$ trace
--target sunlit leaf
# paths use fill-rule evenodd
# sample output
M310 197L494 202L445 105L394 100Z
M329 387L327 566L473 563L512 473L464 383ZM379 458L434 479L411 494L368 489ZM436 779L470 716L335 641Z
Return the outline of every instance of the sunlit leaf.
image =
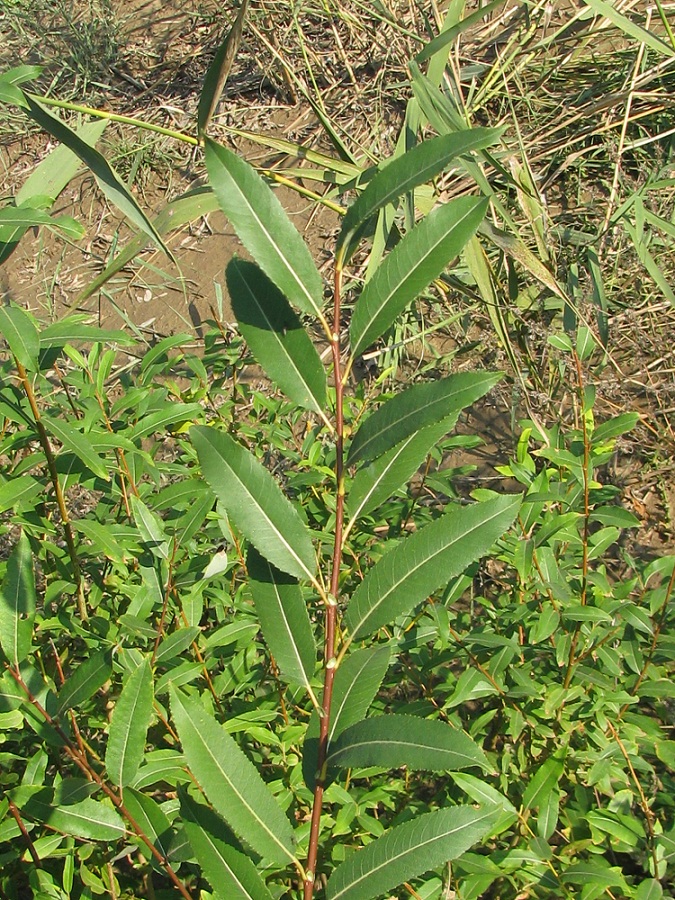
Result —
M236 525L266 559L283 571L296 577L314 580L315 557L310 534L299 514L285 496L272 476L247 449L236 442L230 436L211 427L195 426L189 432L196 450L204 477Z
M48 111L29 95L24 93L30 116L50 135L65 145L82 160L95 177L100 189L109 201L114 205L137 227L144 232L172 259L172 255L151 223L119 176L100 153L63 122Z
M380 406L356 431L348 453L347 464L352 465L364 461L370 462L425 427L436 423L476 401L494 386L502 377L500 373L480 372L468 372L453 375L441 380L413 385Z
M485 553L513 522L521 501L520 495L505 495L463 508L453 509L403 541L395 550L388 553L374 566L352 596L345 614L345 623L355 641L375 632L401 615L408 613L419 603Z
M371 279L366 284L355 306L350 325L351 352L356 356L382 336L398 317L462 250L485 216L489 200L483 198L463 197L439 206L401 240L382 262Z
M379 171L348 209L343 221L336 247L336 255L344 265L348 260L350 247L354 247L364 224L378 211L406 193L427 182L445 169L453 159L463 154L489 146L497 141L502 133L502 129L475 128L458 133L439 136L424 142L395 158Z
M29 654L31 646L36 605L36 592L33 559L28 537L22 532L8 559L5 576L0 591L0 646L12 666L17 669Z
M94 653L75 668L72 674L66 680L59 692L57 712L61 714L67 710L81 705L91 698L110 678L112 674L112 652L109 648Z
M387 768L397 768L405 766L412 770L451 771L473 767L479 767L488 772L491 768L484 753L467 734L443 722L396 714L388 714L365 719L344 730L330 747L328 765L338 767L354 767L383 766Z
M227 900L231 898L244 898L244 900L271 900L272 896L265 885L252 862L242 853L233 847L223 824L210 809L192 800L186 792L180 792L182 818L186 832L195 855L205 875L218 897Z
M123 787L131 783L135 777L141 763L153 707L153 689L152 674L148 660L144 659L126 680L119 698L113 711L105 757L106 768L111 781L115 784Z
M294 834L288 820L253 765L226 731L204 708L198 700L181 694L172 686L170 690L172 715L190 768L212 805L227 822L236 834L260 854L283 865L294 860Z
M62 418L42 415L42 420L48 432L60 442L66 450L71 452L80 459L91 472L107 481L110 477L104 461L92 446L88 436Z
M251 166L231 151L207 138L205 142L205 158L210 181L221 208L232 224L239 238L256 262L293 305L304 312L322 317L323 291L321 277L303 240L288 218L277 197Z
M7 343L11 352L22 366L29 371L37 370L37 359L39 351L39 342L38 331L29 315L17 306L0 306L0 335Z
M372 900L404 882L457 858L490 833L501 812L493 807L478 810L470 807L451 807L430 812L391 829L364 849L355 852L335 869L328 882L326 889L327 900Z

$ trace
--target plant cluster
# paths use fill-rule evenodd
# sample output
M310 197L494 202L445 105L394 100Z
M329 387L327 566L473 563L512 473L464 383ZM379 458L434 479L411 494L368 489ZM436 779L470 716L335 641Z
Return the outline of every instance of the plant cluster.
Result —
M21 85L36 73L25 67L4 74L0 93L63 144L59 170L48 158L13 204L0 209L0 259L6 259L29 227L45 226L77 238L78 223L50 214L59 189L81 161L141 234L102 274L99 286L151 240L164 249L167 230L217 206L228 218L252 260L233 258L225 270L238 335L213 322L202 354L191 349L192 335L176 335L147 347L123 332L100 330L78 315L45 326L16 305L0 308L0 328L7 347L0 385L0 509L6 558L0 568L0 762L0 893L8 898L167 897L439 898L602 897L658 900L672 884L675 859L672 645L675 556L640 561L621 542L637 522L604 476L618 441L638 420L629 412L597 424L588 372L601 345L562 291L568 328L548 336L561 379L572 386L574 405L555 426L528 419L503 477L519 483L518 491L475 489L461 501L441 465L446 450L472 439L453 434L462 411L494 388L502 375L480 370L409 379L402 389L388 391L385 379L356 383L354 365L460 256L486 302L497 298L493 249L557 287L536 255L486 218L489 209L508 225L508 207L493 187L492 172L503 178L500 129L468 128L438 84L452 28L427 45L411 68L417 105L439 133L372 169L344 216L334 250L330 291L270 186L247 162L206 134L243 27L246 3L205 79L194 142L203 148L209 187L188 193L152 222L95 145L100 125L73 130ZM472 189L415 215L415 198L452 166L462 170ZM363 241L373 240L367 280L349 279L349 317L344 284ZM254 391L241 376L251 357L263 368L274 388ZM328 350L324 361L310 335L317 328Z

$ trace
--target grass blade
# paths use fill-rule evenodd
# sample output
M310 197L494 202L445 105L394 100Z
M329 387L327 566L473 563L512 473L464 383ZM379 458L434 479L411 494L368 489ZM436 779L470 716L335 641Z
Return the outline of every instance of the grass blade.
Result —
M353 465L359 462L374 460L419 430L449 416L474 402L492 388L502 378L500 373L475 372L456 374L442 380L415 385L395 396L377 409L361 426L356 433L349 450L347 464Z
M145 659L127 678L113 712L105 758L106 769L112 782L122 788L133 781L143 758L147 732L153 709L153 683L149 660Z
M427 720L414 716L391 714L366 719L343 731L330 749L327 765L335 767L352 767L383 766L387 768L397 768L405 766L412 770L451 771L478 766L487 772L491 769L484 753L466 733L437 720Z
M311 693L310 683L316 666L317 649L307 608L298 582L276 569L252 548L247 556L247 566L254 603L265 641L278 666L282 678L289 683L300 685Z
M215 809L228 823L235 833L261 855L282 865L294 861L294 836L290 823L253 765L226 731L203 707L198 700L181 694L171 685L171 710L189 767Z
M483 555L511 524L521 503L521 495L504 495L464 508L451 510L398 545L395 552L389 552L373 567L353 595L346 611L345 622L354 641L372 634L398 617L406 614L451 578L459 574L471 563Z
M290 221L279 201L270 188L248 163L224 147L207 138L205 142L205 157L209 179L221 208L232 224L239 238L254 259L292 304L304 312L315 315L322 321L323 289L321 278L304 241Z
M675 56L675 50L651 32L631 20L618 11L613 4L604 0L584 0L585 4L597 14L604 17L629 38L647 46L659 54L671 57Z
M189 432L197 453L204 477L239 529L265 558L283 571L298 578L304 578L314 582L316 561L310 534L299 514L282 492L274 478L245 447L241 446L228 435L211 427L195 426Z
M372 900L400 884L456 858L490 833L501 812L493 808L451 807L430 812L392 829L360 851L353 854L335 869L326 886L326 900Z
M247 261L234 258L226 268L226 277L233 310L241 332L255 357L267 374L289 398L299 405L322 415L326 398L326 380L325 371L312 341L285 297L258 266Z
M385 259L365 286L356 304L350 326L351 353L356 356L377 340L394 322L400 313L442 272L452 259L458 255L483 220L489 201L484 198L464 197L440 206L408 233Z

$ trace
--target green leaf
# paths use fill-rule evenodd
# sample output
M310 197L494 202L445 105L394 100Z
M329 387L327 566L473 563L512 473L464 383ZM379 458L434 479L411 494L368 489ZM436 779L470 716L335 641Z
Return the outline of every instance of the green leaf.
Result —
M247 566L251 591L265 641L279 669L282 678L291 684L301 685L307 690L311 690L310 683L316 667L317 649L307 608L301 589L297 581L274 567L254 549L250 549L247 558Z
M463 18L457 23L447 28L425 45L421 51L415 56L415 60L419 64L440 53L460 35L470 28L477 27L495 9L500 6L500 0L495 0L482 6L475 12ZM443 66L447 62L448 50L443 55Z
M25 206L6 206L0 210L0 227L10 227L24 230L28 228L42 225L50 227L75 240L79 240L84 235L84 227L71 217L66 215L55 217L44 211Z
M605 18L628 37L635 41L640 45L646 45L659 54L670 57L675 56L675 49L652 32L639 25L618 11L613 4L607 0L584 0L585 4L597 14Z
M452 807L431 812L391 829L364 849L354 853L333 871L326 888L326 900L372 900L404 882L457 858L490 833L501 812L493 807L477 810L470 807Z
M315 582L315 556L309 531L296 510L282 492L276 481L248 450L240 445L230 436L211 427L195 426L189 432L197 453L204 477L240 531L246 536L262 555L279 569L298 578L305 578Z
M444 170L453 159L463 154L492 145L501 137L502 129L475 128L459 133L439 136L423 142L388 163L370 182L365 189L348 209L343 221L336 247L336 256L342 265L346 264L362 230L362 226L377 212L398 198L430 180Z
M203 411L200 405L196 403L172 403L164 406L160 409L142 417L131 429L127 434L128 439L135 441L156 432L163 432L171 425L181 424L198 419L203 419Z
M383 766L387 768L397 768L406 766L413 770L450 771L477 766L488 772L491 768L485 754L467 734L443 722L423 719L414 716L390 714L366 719L341 732L337 741L330 746L328 765L336 767L354 767Z
M154 786L163 782L173 786L181 782L190 781L189 775L186 771L187 764L184 755L174 750L154 750L145 754L144 761L131 785L136 790L140 791L147 787Z
M91 171L105 197L114 205L137 227L144 232L173 260L172 255L163 242L161 237L124 184L119 176L100 153L60 120L45 109L30 96L24 93L30 116L48 133L70 149Z
M7 562L7 568L0 592L0 646L11 664L16 670L29 654L32 640L36 603L36 593L33 560L29 541L26 535L22 532Z
M373 276L366 284L355 306L350 325L350 336L352 355L357 356L384 334L397 318L461 251L483 220L489 202L486 198L464 197L447 203L437 208L402 239L380 265Z
M255 357L266 373L289 398L300 406L322 414L326 399L326 380L325 371L312 341L285 297L257 265L235 257L226 268L227 284L233 310L241 332Z
M15 509L22 503L31 503L38 494L42 493L43 489L43 485L31 475L22 475L17 477L12 477L0 484L0 513L3 513L10 509Z
M366 515L383 503L415 474L429 452L456 424L458 413L454 413L439 422L422 429L410 435L389 451L380 456L372 463L359 469L348 492L346 503L351 520Z
M365 718L381 684L391 660L391 648L385 645L378 647L371 647L351 652L337 669L334 680L328 738L329 743L338 737L342 731ZM303 758L303 772L307 785L312 789L315 782L318 753L318 740L320 728L319 718L315 710L312 714L305 738Z
M318 316L322 321L323 291L321 277L303 240L288 218L276 196L251 166L231 151L207 138L205 142L205 158L209 179L222 210L229 219L242 243L257 263L288 299L291 303L304 312Z
M154 658L155 664L164 663L175 658L183 653L196 639L202 630L197 626L190 627L181 628L163 639L158 648Z
M655 879L648 879L641 882L635 894L635 900L660 900L663 896L663 889L659 881Z
M148 729L153 709L153 688L152 673L148 659L144 659L126 680L119 698L113 711L105 757L106 768L111 781L122 788L129 785L134 779L142 761Z
M238 836L264 857L283 865L294 860L294 835L290 823L253 765L226 731L203 707L198 700L181 694L171 685L171 710L190 769L202 788L208 800Z
M186 793L181 793L181 806L182 820L193 851L204 873L217 895L225 900L232 898L245 898L245 900L272 900L272 896L265 885L251 860L232 846L218 817L209 809L191 799Z
M358 429L349 448L347 464L352 465L362 461L372 461L421 429L449 416L474 402L492 388L502 377L500 373L478 372L468 372L453 375L441 380L413 385L380 406Z
M171 824L168 818L157 802L151 797L129 787L124 791L124 805L142 831L147 836L158 851L166 858L168 855L170 842L172 835ZM139 846L145 851L146 846L144 841L139 840Z
M112 676L112 652L109 648L95 653L78 665L74 672L65 682L59 692L58 697L57 716L70 709L79 706L89 700Z
M539 808L545 801L550 792L556 790L564 769L565 751L560 749L541 764L531 779L523 795L522 806L524 810Z
M115 841L125 837L125 829L123 821L116 811L106 804L89 798L70 805L53 806L53 793L51 789L45 788L33 794L23 803L16 801L23 814L67 835L94 841Z
M165 560L169 560L169 542L161 518L147 507L145 503L133 494L130 499L134 519L142 540L152 554Z
M12 354L29 372L36 371L39 349L39 338L37 329L29 315L17 306L0 306L0 335L7 343Z
M468 565L482 556L513 522L521 502L520 495L503 495L471 506L450 511L408 538L387 554L374 566L352 596L346 611L345 623L355 641L372 634L398 617L409 612L442 585L463 571Z
M49 433L58 439L65 449L73 453L94 474L108 481L110 477L104 461L94 449L87 435L82 433L79 429L71 425L62 419L57 419L42 415L42 421Z
M77 342L100 342L130 345L135 344L135 339L120 330L104 329L87 323L89 316L71 316L53 323L41 330L40 335L40 350L58 347Z
M203 83L198 106L198 135L203 135L216 109L238 48L240 43L248 4L248 0L241 0L239 10L235 20L226 38L219 47L208 69Z

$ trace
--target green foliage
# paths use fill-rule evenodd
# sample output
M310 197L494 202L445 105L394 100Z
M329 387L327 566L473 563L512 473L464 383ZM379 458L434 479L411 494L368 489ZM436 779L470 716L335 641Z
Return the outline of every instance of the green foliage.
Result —
M197 116L210 190L183 196L163 219L150 222L101 153L20 89L21 75L2 81L4 102L17 103L95 174L104 193L143 233L131 244L161 239L176 208L188 219L219 204L254 261L230 261L226 275L242 337L225 340L214 324L201 357L187 351L189 336L172 336L151 347L136 342L132 366L118 349L131 339L95 329L79 315L46 327L15 305L0 309L5 352L0 380L0 532L8 552L0 568L0 764L0 890L8 897L172 896L377 898L401 887L413 896L594 898L608 896L650 900L672 881L675 861L672 641L675 558L636 560L622 547L623 532L639 524L604 478L618 438L636 424L630 414L596 425L593 388L583 378L599 346L587 326L551 338L561 373L575 387L577 411L561 424L525 421L514 459L499 473L521 484L515 494L478 489L462 503L428 482L424 503L409 483L422 464L441 459L461 412L496 386L501 374L477 370L409 383L395 394L349 380L358 356L387 334L407 307L461 255L487 294L492 290L484 239L531 263L533 252L485 222L491 192L484 170L500 131L469 128L431 79L412 69L418 100L432 124L455 130L399 156L375 176L347 213L334 255L333 318L324 311L324 283L308 249L266 182L243 159L205 136L243 24L245 4L209 73ZM477 183L471 194L405 220L355 300L345 356L342 275L373 221L459 158ZM8 207L0 232L7 255L27 226L65 227L46 204ZM271 388L255 392L237 377L252 354L267 374ZM309 334L318 322L331 348L325 366ZM426 52L440 53L455 33L451 29Z

